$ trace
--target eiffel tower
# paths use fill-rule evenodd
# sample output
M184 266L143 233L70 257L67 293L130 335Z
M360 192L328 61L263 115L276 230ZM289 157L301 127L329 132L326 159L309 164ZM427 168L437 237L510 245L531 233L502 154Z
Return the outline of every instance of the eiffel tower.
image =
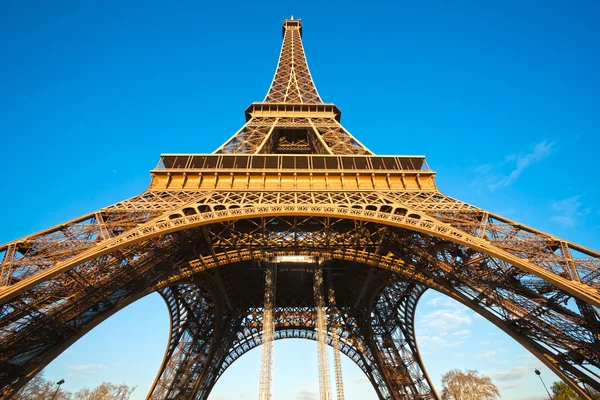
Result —
M304 338L318 340L320 376L325 376L329 367L322 353L326 345L334 346L336 375L340 378L339 352L346 354L366 374L380 399L439 399L419 354L414 331L415 307L426 289L433 289L465 305L512 337L585 399L592 399L586 388L600 389L600 253L444 195L438 189L423 156L375 156L340 124L341 112L334 104L323 103L309 72L302 45L302 23L292 18L283 22L283 43L275 76L263 102L253 103L245 110L246 124L212 154L164 154L151 174L151 184L143 194L0 246L0 394L8 399L59 354L108 317L149 293L159 292L170 310L171 332L163 363L147 398L152 399L206 399L219 377L244 353L264 343L260 392L269 399L272 341L285 338ZM321 398L326 398L330 383L320 380ZM337 379L338 399L344 389Z

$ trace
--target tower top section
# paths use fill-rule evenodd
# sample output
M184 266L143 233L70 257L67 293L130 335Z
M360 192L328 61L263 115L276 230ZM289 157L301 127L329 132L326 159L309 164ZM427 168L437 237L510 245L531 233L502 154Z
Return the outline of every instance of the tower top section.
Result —
M298 19L294 19L293 14L290 19L285 19L282 25L282 38L285 38L285 33L288 26L293 27L291 26L297 27L298 31L299 30L300 37L302 37L302 25L300 20Z
M275 75L268 92L264 100L265 103L296 103L321 104L322 102L311 76L306 59L302 42L302 26L301 21L292 18L284 20L282 27L283 39L282 47Z

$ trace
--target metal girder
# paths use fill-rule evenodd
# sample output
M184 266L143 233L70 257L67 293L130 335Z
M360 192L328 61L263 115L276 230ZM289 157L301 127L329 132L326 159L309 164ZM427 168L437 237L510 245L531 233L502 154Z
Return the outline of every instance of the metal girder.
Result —
M263 102L286 103L322 103L309 71L307 62L305 56L301 38L302 26L300 20L285 20L283 24L283 42L278 64L274 78L270 88Z
M272 395L273 350L274 328L273 312L275 297L276 275L272 268L267 267L265 270L265 285L264 306L262 322L263 322L263 345L261 358L260 382L259 387L259 400L270 400Z
M437 398L417 349L413 330L415 305L425 288L433 288L471 308L515 339L586 399L583 383L600 390L600 317L600 253L441 194L423 157L376 157L340 124L340 111L334 105L322 103L309 72L302 45L300 20L284 21L284 38L277 71L264 102L252 104L246 111L246 124L211 155L163 155L146 192L108 207L0 246L0 397L10 397L49 362L104 319L147 294L157 290L166 300L172 320L170 340L161 369L149 396L155 400L181 397L204 399L225 370L246 351L263 343L264 303L263 276L258 264L276 255L308 255L326 259L335 266L335 273L325 274L326 287L337 288L327 311L333 335L320 335L320 343L334 346L353 360L367 376L381 399ZM273 338L305 338L315 340L324 329L315 329L320 306L315 307L311 273L290 267L282 270L273 315Z
M339 312L335 298L335 289L331 286L328 291L328 297L329 307L331 314L330 320L332 341L334 352L334 363L336 386L336 396L337 400L344 400L344 390L342 369L340 353L337 349L339 348L340 333L340 325L334 316Z
M426 287L416 285L410 282L397 282L384 288L375 298L372 309L371 326L373 334L373 340L377 347L382 359L383 367L390 378L390 383L394 388L393 393L397 394L398 398L432 400L439 399L427 374L417 348L414 330L414 317L416 305Z
M295 217L281 217L245 219L209 225L210 245L203 250L199 241L194 238L194 229L184 230L180 238L173 236L163 240L149 239L135 248L153 254L152 258L129 254L135 268L124 267L123 255L97 264L99 269L87 268L80 271L80 276L92 281L92 277L109 263L111 271L118 271L133 280L150 267L142 262L147 259L156 261L156 249L166 245L166 240L181 240L177 247L183 249L190 242L196 242L198 247L194 252L203 251L207 254L197 261L182 265L176 270L188 276L208 268L257 257L251 253L244 255L244 248L262 248L261 257L269 251L286 250L295 254L305 246L307 251L330 248L325 252L333 258L352 257L365 263L377 261L376 266L394 268L418 261L423 272L426 266L437 265L430 273L437 279L446 278L458 289L465 291L515 326L531 326L527 331L533 338L553 344L557 355L565 354L597 364L593 349L595 344L586 333L586 319L578 313L552 304L550 300L540 304L540 297L552 299L552 293L564 293L564 299L571 298L569 294L553 287L550 293L547 287L531 284L537 281L532 276L517 269L519 275L507 274L505 264L489 256L483 257L458 244L427 235L416 235L409 230L387 227L384 243L379 225L373 222L299 215ZM95 297L109 293L110 286L104 286L104 291L80 290L79 286L69 284L75 277L63 274L55 286L43 288L49 294L45 297L36 297L36 302L47 298L56 298L47 291L53 289L59 294L71 286L82 303L81 311L93 306ZM20 308L18 302L11 302L11 311L4 316L5 321L19 321L19 315L27 315L27 309ZM161 282L178 281L179 275L168 277L170 269L166 268L156 287L161 287ZM377 250L379 255L367 253L361 257L356 252L356 248ZM196 237L206 242L206 229L200 229ZM404 254L393 255L394 248L403 248ZM31 329L39 329L34 321L27 321ZM457 262L464 262L468 269L457 268ZM544 313L533 312L544 304ZM220 253L218 249L236 249L230 252ZM42 310L47 314L52 314L52 308ZM27 332L22 330L22 335L35 336ZM30 348L31 341L21 343ZM474 286L458 286L464 282ZM56 312L63 312L59 303ZM45 336L41 330L37 335ZM181 252L182 260L187 257Z
M315 301L316 317L315 326L317 338L318 356L319 390L321 400L332 400L331 391L330 378L329 359L326 346L328 339L328 333L327 314L325 308L325 300L323 292L323 270L318 267L314 272L313 290Z

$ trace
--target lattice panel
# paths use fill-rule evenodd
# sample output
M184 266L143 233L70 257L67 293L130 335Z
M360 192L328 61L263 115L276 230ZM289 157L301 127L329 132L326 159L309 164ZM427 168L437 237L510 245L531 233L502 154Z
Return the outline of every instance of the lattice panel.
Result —
M317 131L329 147L333 154L349 154L362 155L373 154L359 142L334 119L316 119L312 121Z
M270 191L264 186L234 186L234 174L228 172L229 180L211 170L215 184L200 190L201 174L194 166L177 166L195 175L199 190L184 190L185 180L177 187L167 184L98 211L0 246L0 396L8 397L72 343L109 316L147 294L159 290L169 306L173 329L164 364L151 394L153 399L206 398L217 379L240 355L262 343L264 294L261 290L262 274L255 280L260 261L276 255L309 255L326 259L344 276L331 278L336 288L336 303L327 316L327 343L342 350L366 373L380 398L436 398L417 350L413 327L414 309L423 290L430 287L463 303L510 335L585 398L584 383L600 391L600 253L451 198L435 190L435 185L421 186L415 165L413 185L394 186L374 162L371 177L352 173L356 190L349 190L340 171L336 190L330 190L328 171L314 188L312 173L298 186L296 174L274 180ZM322 103L309 72L302 45L300 21L286 20L282 48L276 73L264 103L254 104L247 110L247 124L214 153L251 154L312 149L315 153L348 160L342 156L372 154L339 123L339 109ZM274 315L274 339L297 337L316 339L314 296L292 291L278 295ZM370 178L370 187L359 184ZM382 173L378 185L375 172Z
M284 23L284 38L276 73L270 88L264 102L291 103L322 103L310 74L305 56L300 33L301 26L298 20L296 23Z
M280 125L277 118L253 118L245 124L240 131L235 134L232 138L216 151L216 153L241 154L256 153L266 139L267 139L269 133L275 125Z

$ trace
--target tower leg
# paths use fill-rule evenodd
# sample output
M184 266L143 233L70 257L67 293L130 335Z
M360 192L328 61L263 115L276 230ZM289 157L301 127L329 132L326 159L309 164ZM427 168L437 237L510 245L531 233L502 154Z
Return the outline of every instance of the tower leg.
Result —
M274 326L273 311L275 296L275 275L272 268L268 267L265 271L265 284L264 307L262 322L263 322L263 343L261 363L261 371L259 391L259 400L270 400L272 393L273 350L274 332Z
M332 322L334 321L333 314L336 312L340 312L337 309L335 298L335 292L333 287L331 287L328 292L328 296L329 306L330 310L335 310L331 313L332 315L331 322L333 347L334 351L334 364L336 383L336 394L337 400L344 400L343 377L342 373L341 358L339 348L339 334L340 328L339 324Z
M426 288L407 282L399 282L384 288L380 293L375 296L369 315L368 325L370 324L371 334L368 338L376 362L388 387L391 399L440 399L426 373L416 345L414 330L414 315L417 302Z
M171 318L171 335L170 340L161 369L147 398L152 399L203 399L207 397L210 389L211 376L213 372L210 367L215 355L221 330L222 309L207 292L194 284L180 284L162 289L161 294L165 299L170 310Z
M327 348L327 343L328 337L326 316L323 292L323 270L318 267L315 272L313 289L314 293L316 309L316 326L318 354L319 388L321 400L331 400L331 392L329 370L329 364Z

